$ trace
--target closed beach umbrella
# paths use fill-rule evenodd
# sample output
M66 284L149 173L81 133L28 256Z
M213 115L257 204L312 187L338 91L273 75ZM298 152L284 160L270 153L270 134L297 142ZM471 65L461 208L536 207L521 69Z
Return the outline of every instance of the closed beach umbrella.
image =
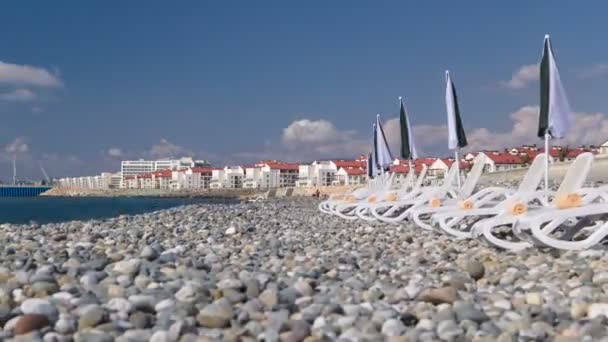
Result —
M460 189L460 175L458 150L468 145L466 135L463 126L455 87L450 76L449 71L446 71L446 96L445 94L448 129L448 145L449 149L454 150L456 163L458 172L458 186Z
M401 144L401 156L402 158L410 161L418 158L410 123L408 115L401 97L399 97L400 105L400 122Z
M565 137L571 126L571 111L564 87L563 87L554 56L552 48L550 36L546 35L544 39L544 44L542 57L540 67L540 103L539 122L537 136L545 139L545 152L549 157L549 140L553 138L557 139ZM545 189L548 189L549 177L548 164L549 158L547 158L545 169Z
M374 132L374 143L376 154L376 162L378 167L382 170L387 170L392 163L393 157L387 142L385 134L380 119L379 113L376 118L376 128Z

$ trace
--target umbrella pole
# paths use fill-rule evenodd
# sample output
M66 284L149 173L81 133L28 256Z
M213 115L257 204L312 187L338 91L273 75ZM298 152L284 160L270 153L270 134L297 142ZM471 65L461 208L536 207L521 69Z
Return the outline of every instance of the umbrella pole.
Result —
M414 171L412 171L412 160L410 159L409 158L407 162L408 166L408 170L409 172L414 172L414 175L416 175L415 169ZM411 180L410 178L410 187L414 188L414 178L413 176Z
M458 149L456 149L455 152L455 159L457 174L457 183L458 189L460 192L461 186L460 167L459 162L459 156Z
M549 149L549 142L550 136L547 132L544 137L545 137L545 152L546 156L545 161L545 190L548 191L549 189L549 158L551 158L550 152Z

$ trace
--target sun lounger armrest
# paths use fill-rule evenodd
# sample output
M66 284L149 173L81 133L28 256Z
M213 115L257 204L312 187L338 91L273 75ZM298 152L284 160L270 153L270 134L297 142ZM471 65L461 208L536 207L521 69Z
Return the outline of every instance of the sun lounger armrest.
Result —
M539 201L544 207L549 207L551 202L550 200L555 196L556 192L554 191L538 190L540 191L536 191L523 194L518 194L513 197L513 199L527 203L535 201Z
M608 202L608 186L602 186L604 187L592 188L584 188L575 192L582 197L582 205L586 205L599 200L603 202Z
M512 189L497 187L490 187L481 190L471 196L467 199L473 202L475 207L480 207L491 201L493 201L501 197L508 197L513 195L517 192Z

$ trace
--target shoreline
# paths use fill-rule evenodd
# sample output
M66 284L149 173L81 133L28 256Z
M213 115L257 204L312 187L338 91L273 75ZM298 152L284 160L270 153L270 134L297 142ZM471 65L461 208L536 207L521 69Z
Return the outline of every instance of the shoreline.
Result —
M145 189L115 189L109 190L87 189L78 189L57 187L39 195L46 197L132 197L167 198L228 198L243 199L263 193L263 192L257 189L221 190L173 190Z

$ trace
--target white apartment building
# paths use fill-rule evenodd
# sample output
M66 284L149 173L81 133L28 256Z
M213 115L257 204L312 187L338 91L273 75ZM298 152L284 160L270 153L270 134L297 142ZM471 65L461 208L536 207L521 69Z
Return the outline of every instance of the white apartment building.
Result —
M171 188L176 190L187 189L209 189L212 177L212 168L189 168L185 170L172 171L172 179Z
M341 167L336 173L336 180L339 185L359 185L367 183L367 174L366 169L361 168L345 167Z
M315 161L310 165L300 165L298 172L299 176L295 186L302 187L306 187L329 186L334 184L335 178L338 168L335 162L331 161Z
M599 146L599 154L604 155L608 155L608 140L607 140Z
M242 188L243 183L245 176L245 170L240 166L227 166L222 169L212 169L212 176L210 186L211 189L227 188L231 189L236 188Z
M337 173L340 168L352 168L354 169L367 167L367 160L365 156L361 156L354 160L341 160L315 161L309 165L299 165L298 174L298 179L295 183L295 186L302 187L313 187L328 186L340 184L342 180L337 179Z
M190 157L183 157L183 158L172 160L130 160L121 162L121 172L122 178L121 187L127 187L124 183L127 177L130 176L141 175L162 170L177 170L195 167L205 167L209 165L208 162L201 160L194 160Z
M254 165L245 167L245 177L243 183L243 188L271 188L294 187L298 181L299 165L295 164L290 164L277 161L265 161Z
M105 172L100 174L102 175L93 176L71 177L58 179L57 181L61 187L67 187L74 188L93 189L105 189L116 188L120 183L121 178L119 173L107 173Z

